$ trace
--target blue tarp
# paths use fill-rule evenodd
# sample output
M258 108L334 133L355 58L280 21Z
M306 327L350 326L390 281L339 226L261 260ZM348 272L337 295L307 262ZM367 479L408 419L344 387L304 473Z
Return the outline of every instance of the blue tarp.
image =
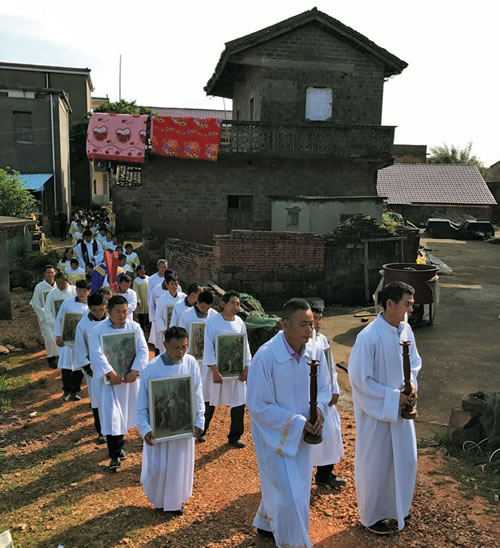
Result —
M26 188L32 191L37 192L42 191L45 184L53 175L51 173L23 174L21 174L21 179L24 183Z

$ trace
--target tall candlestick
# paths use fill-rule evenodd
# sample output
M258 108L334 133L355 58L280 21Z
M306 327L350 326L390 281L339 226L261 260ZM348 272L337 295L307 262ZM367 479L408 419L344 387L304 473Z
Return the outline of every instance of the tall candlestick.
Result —
M316 331L317 330L313 329L312 340L312 359L313 361L316 360L316 348L317 344Z
M408 314L409 313L405 312L404 319L404 324L402 333L401 338L401 342L407 342L408 340Z

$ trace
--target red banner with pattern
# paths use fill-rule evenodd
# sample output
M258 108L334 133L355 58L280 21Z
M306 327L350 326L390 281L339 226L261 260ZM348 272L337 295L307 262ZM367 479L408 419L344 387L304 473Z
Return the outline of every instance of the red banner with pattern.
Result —
M181 117L157 116L152 118L151 125L151 131L152 153L172 157L216 161L218 156L221 126L221 120L213 118Z

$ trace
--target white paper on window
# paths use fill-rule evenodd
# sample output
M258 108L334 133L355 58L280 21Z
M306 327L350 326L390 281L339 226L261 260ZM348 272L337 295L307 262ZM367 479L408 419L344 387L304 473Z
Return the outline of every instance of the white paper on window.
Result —
M310 87L306 89L306 119L320 121L328 120L332 115L332 88L318 88Z

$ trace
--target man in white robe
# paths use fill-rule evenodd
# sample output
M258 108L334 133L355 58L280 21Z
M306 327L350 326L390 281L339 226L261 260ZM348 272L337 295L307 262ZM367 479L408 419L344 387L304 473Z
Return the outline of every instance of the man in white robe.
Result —
M148 362L149 352L144 336L139 324L128 318L128 304L125 298L120 296L113 296L108 303L108 318L93 329L91 333L90 346L90 361L92 365L93 374L100 383L100 395L99 412L102 434L106 436L110 461L109 469L114 470L120 467L122 460L127 457L124 448L124 437L128 430L136 426L136 407L140 381L138 377ZM101 336L120 335L133 332L135 336L135 357L128 372L123 377L114 369L109 360L111 356L104 353ZM119 348L121 344L119 340L114 346Z
M180 516L184 511L183 506L189 499L192 493L194 466L194 440L193 436L159 442L155 440L149 409L149 379L185 376L191 376L194 395L194 431L192 435L196 436L202 431L204 424L204 407L200 373L196 360L186 353L188 342L188 333L184 328L174 327L167 330L165 334L165 343L166 352L162 353L147 365L142 375L137 408L137 420L139 431L144 440L141 479L147 499L157 508ZM191 405L191 398L188 402L184 402L186 411ZM179 409L179 403L171 400L175 409ZM187 416L191 424L191 412ZM172 426L173 431L178 426Z
M75 247L74 251L81 265L85 265L89 262L97 266L103 259L104 251L99 241L93 239L92 232L86 228L83 233L83 240Z
M357 430L355 456L355 479L360 519L361 523L372 532L381 535L391 534L392 530L386 520L396 519L399 530L403 529L411 507L416 477L417 454L414 421L401 418L401 409L404 404L415 405L416 401L417 376L421 366L421 360L417 350L413 333L409 327L411 375L413 389L409 397L403 393L404 379L400 338L405 312L412 313L414 288L403 282L392 282L385 286L380 295L380 300L384 310L375 320L358 334L349 359L349 376L352 388L354 409Z
M83 316L77 326L75 341L75 363L77 367L81 367L86 380L94 419L94 425L98 435L97 443L106 443L106 438L102 434L98 409L100 396L101 382L94 377L92 368L90 362L90 338L93 328L106 319L106 302L104 296L100 293L94 293L88 297L87 303L89 308L89 312Z
M198 296L202 290L202 286L197 282L192 282L187 288L187 293L184 299L175 305L169 327L181 326L181 318L184 312L194 306L198 300Z
M213 296L210 291L204 290L198 296L198 302L192 307L187 309L181 316L181 326L187 330L189 336L188 353L194 356L198 361L201 376L203 391L203 397L206 407L209 407L210 394L210 390L213 379L213 375L210 368L203 364L203 359L204 339L203 337L201 348L195 349L200 354L195 357L193 346L191 328L192 324L205 324L210 318L218 313L212 308L213 300ZM204 441L199 436L199 441Z
M203 364L211 370L212 378L209 382L210 391L209 404L206 408L205 417L205 426L204 431L199 441L205 441L207 432L215 410L216 405L230 407L231 421L230 430L228 434L228 443L237 448L243 448L246 444L241 438L244 432L244 414L246 398L246 381L252 357L250 352L245 324L238 315L240 308L240 294L234 291L229 291L224 294L222 299L224 307L222 312L215 315L207 321L204 336L204 345ZM244 336L244 371L236 378L223 377L218 369L217 354L217 335L239 334Z
M273 537L277 546L312 547L308 532L309 524L309 507L313 464L312 459L312 445L304 441L304 432L318 434L322 432L324 416L331 397L326 360L322 351L312 347L310 340L313 328L313 314L308 303L301 299L292 299L283 306L283 330L260 348L254 356L248 379L248 395L247 402L250 413L252 434L258 461L262 498L253 524L260 535ZM314 424L309 421L310 377L310 367L307 362L315 357L320 361L317 380L317 418Z
M164 332L168 329L175 306L187 297L179 288L179 281L174 273L166 273L163 284L157 286L154 291L153 298L155 309L155 323L157 332L155 337L157 354L165 351L164 342ZM155 294L161 294L160 298L156 299ZM166 288L166 291L159 292L161 288Z
M155 320L156 302L157 297L153 293L156 287L160 285L164 282L165 273L168 269L168 262L164 259L159 259L157 263L157 272L149 277L148 282L147 302L148 306L149 321L151 326L148 342L156 348L156 324Z
M43 338L49 366L54 369L57 367L57 363L58 349L52 329L48 323L44 309L47 297L50 291L56 287L55 282L56 269L51 265L44 266L44 279L36 285L30 303L36 313L41 333Z
M311 303L314 319L314 325L316 332L318 348L324 353L327 360L329 376L329 382L332 396L326 411L324 419L325 421L324 425L325 439L319 444L313 446L313 463L316 467L315 480L316 484L329 486L335 488L345 487L346 483L344 479L333 473L334 465L340 462L344 455L344 451L341 432L341 427L339 414L336 408L339 396L339 386L337 380L337 374L335 368L335 364L327 338L320 331L322 327L323 310Z
M47 327L50 329L53 335L54 329L58 312L65 299L76 297L76 288L70 284L66 274L62 272L57 272L54 278L55 282L55 286L48 294L46 298L44 309ZM55 343L55 335L54 338Z
M139 323L144 332L150 328L148 313L148 301L147 297L149 280L149 276L146 275L144 265L142 264L137 267L136 276L133 282L133 288L136 293L138 301L137 307L135 311Z
M80 280L86 280L85 270L80 265L78 259L72 258L70 261L70 266L66 267L65 272L71 285L75 285L76 287L76 282Z
M61 369L63 389L63 394L62 398L64 402L81 400L79 393L81 389L81 382L83 378L82 368L76 365L74 347L77 326L74 322L75 317L79 316L80 320L88 311L87 300L90 290L90 283L86 280L78 280L76 287L76 297L66 299L60 307L55 321L54 334L56 338L56 342L60 349L58 368ZM66 319L69 325L64 325L65 317L66 314L70 314L74 317L72 322Z
M132 279L126 274L122 274L118 276L118 294L122 296L127 300L128 304L128 318L133 321L133 314L137 307L138 301L137 295L135 291L131 287Z

